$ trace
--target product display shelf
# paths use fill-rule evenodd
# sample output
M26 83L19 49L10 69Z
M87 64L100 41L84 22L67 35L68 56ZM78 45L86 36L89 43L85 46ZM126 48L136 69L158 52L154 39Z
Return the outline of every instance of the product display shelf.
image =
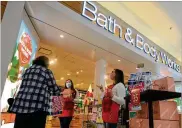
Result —
M154 90L147 90L143 92L141 92L140 97L141 102L143 101L148 102L148 106L149 120L149 128L154 128L153 115L153 111L152 102L155 101L165 100L177 98L181 97L181 93L173 92L166 91ZM129 110L128 105L130 101L130 96L126 96L125 99L127 108L126 106L126 108L128 113L126 119L127 117L127 124L126 128L129 128Z

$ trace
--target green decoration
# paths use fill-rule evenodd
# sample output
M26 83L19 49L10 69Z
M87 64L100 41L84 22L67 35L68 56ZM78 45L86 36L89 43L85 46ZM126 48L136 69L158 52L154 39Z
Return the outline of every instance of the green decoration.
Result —
M136 112L129 112L129 117L132 118L136 117Z
M173 100L177 102L177 106L182 106L182 99L180 98L176 98Z
M11 82L14 83L18 80L19 68L19 58L18 60L17 56L15 56L15 53L17 52L15 52L11 62L12 65L9 71L8 72L8 77Z
M83 105L82 100L80 97L79 100L78 107L81 108L82 108L82 103Z

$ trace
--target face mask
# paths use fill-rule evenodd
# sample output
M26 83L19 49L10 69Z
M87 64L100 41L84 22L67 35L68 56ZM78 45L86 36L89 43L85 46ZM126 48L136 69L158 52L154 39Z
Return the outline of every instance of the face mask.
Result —
M66 83L66 87L68 88L71 88L71 83Z

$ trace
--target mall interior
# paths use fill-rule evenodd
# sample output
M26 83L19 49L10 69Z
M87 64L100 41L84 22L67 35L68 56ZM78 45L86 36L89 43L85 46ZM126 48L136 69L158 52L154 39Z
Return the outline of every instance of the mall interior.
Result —
M69 79L73 80L74 86L79 92L79 102L75 104L75 108L74 117L71 123L71 128L88 128L92 125L99 128L103 126L100 108L102 103L100 96L99 88L95 85L101 85L105 87L109 85L113 84L108 75L115 69L121 69L124 73L124 84L127 86L132 74L137 73L140 69L144 72L150 72L152 81L162 79L173 80L173 92L182 93L182 76L181 72L182 60L182 13L180 16L182 2L98 2L80 1L70 2L66 1L58 2L41 2L1 2L1 16L2 48L1 85L1 122L2 128L13 128L15 115L7 112L8 106L7 99L12 97L21 83L21 76L25 68L30 66L34 58L41 56L46 56L50 59L49 67L53 72L55 78L58 85L64 88L65 81ZM168 106L162 107L163 101L154 101L160 104L154 107L159 107L159 118L155 119L155 114L153 122L155 128L182 128L182 96L174 99L166 100L165 101L175 103L175 108L172 112L177 118L168 119L162 116L163 111L169 111L173 106ZM149 128L149 122L145 126L139 120L148 120L149 117L139 117L137 112L132 109L129 113L129 128ZM59 128L60 124L58 119L52 116L47 116L46 128ZM98 112L97 117L93 122L92 115L93 115L91 102L94 99L98 100L97 106ZM23 49L19 45L28 34L30 40ZM93 93L93 97L88 98L90 103L85 104L87 91ZM89 125L90 120L92 123Z

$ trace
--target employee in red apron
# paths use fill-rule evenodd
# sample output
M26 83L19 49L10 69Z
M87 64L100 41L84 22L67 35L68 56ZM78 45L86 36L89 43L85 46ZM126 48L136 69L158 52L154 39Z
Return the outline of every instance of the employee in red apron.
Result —
M65 84L65 88L61 94L62 94L63 98L63 109L62 113L63 114L57 115L58 116L60 120L61 128L69 128L71 122L73 117L74 111L74 99L76 98L77 94L75 88L74 90L74 86L72 80L68 79Z
M109 86L105 89L104 90L102 86L98 86L102 92L103 94L104 95L100 98L103 98L102 103L102 116L104 123L105 128L117 128L117 125L119 116L119 112L120 106L125 104L125 99L124 101L125 94L124 77L123 71L119 70L120 69L116 69L110 74L110 78L113 82L113 84Z

